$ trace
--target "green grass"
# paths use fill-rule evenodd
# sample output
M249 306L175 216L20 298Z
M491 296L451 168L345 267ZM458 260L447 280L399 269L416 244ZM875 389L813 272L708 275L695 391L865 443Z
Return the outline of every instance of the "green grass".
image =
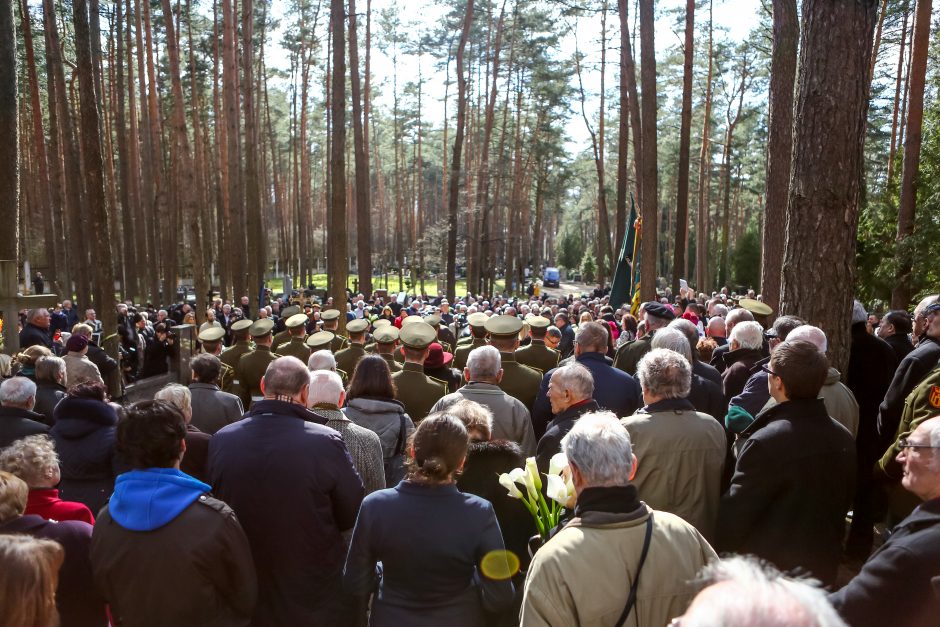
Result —
M388 274L388 289L390 293L396 293L406 288L404 282L409 277L405 276L400 286L397 274ZM327 288L327 274L314 274L311 282L318 288ZM437 292L437 279L425 279L425 290L429 296L435 296ZM466 293L467 285L466 279L457 279L456 284L456 295L461 296ZM373 276L373 289L385 289L385 275ZM282 289L282 281L269 281L266 285L276 293L280 293ZM346 286L352 291L355 287L354 281L358 280L357 274L350 274ZM496 280L496 291L502 291L504 287L504 280ZM416 288L420 288L420 281L417 285L407 290L410 293L414 293Z

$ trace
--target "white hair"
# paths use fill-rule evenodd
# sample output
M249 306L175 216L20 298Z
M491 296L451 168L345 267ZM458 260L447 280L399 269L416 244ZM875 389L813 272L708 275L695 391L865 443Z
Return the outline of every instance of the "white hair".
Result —
M803 341L808 342L814 345L820 353L825 354L827 351L828 345L825 333L817 327L808 324L804 324L793 329L786 337L787 341Z
M719 303L714 305L712 309L714 316L724 318L728 315L728 306Z
M703 577L709 585L694 599L682 621L683 627L750 627L757 624L763 627L845 627L845 623L829 602L824 591L815 580L791 578L783 575L773 567L761 563L753 558L737 556L714 561L703 570ZM721 590L708 590L719 585Z
M329 370L315 370L310 372L310 389L308 403L312 405L320 403L334 404L338 405L344 390L341 377L336 373Z
M192 396L189 388L180 384L172 383L167 385L155 393L154 400L163 401L172 405L182 412L184 416L191 416L192 412L192 406L191 402Z
M745 321L735 325L731 332L729 341L735 341L741 348L750 349L760 349L763 344L763 328L759 323L752 321Z
M308 369L312 371L323 370L335 370L337 364L331 351L327 349L323 349L312 353L308 360Z
M9 406L31 410L34 406L37 386L32 380L22 376L15 376L0 383L0 406Z
M653 337L651 344L651 348L661 348L673 351L681 355L690 362L692 361L692 355L691 348L688 337L680 329L671 326L659 330Z
M592 397L594 392L594 383L593 376L588 368L576 362L567 364L556 369L552 375L551 381L557 381L557 385L567 390L580 399L588 399Z
M495 347L487 345L478 347L474 349L470 352L466 363L466 367L470 373L472 379L494 379L498 374L501 367L501 357L499 351Z
M642 389L654 395L668 399L683 398L687 397L690 391L692 374L690 361L678 352L665 348L653 348L638 362L636 375ZM683 335L682 340L688 345L687 341Z
M629 484L633 461L632 443L626 428L618 419L614 413L609 411L588 412L581 416L574 426L562 440L562 449L568 459L578 470L588 487L624 486Z
M853 304L852 321L853 324L860 322L864 322L868 320L868 315L867 311L864 306L859 300L855 300Z

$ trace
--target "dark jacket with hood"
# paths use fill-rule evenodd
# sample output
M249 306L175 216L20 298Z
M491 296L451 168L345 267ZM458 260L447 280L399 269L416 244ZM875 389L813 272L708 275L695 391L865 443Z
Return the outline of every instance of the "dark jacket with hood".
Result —
M855 442L847 429L830 418L823 399L785 401L761 412L742 435L747 438L740 451L730 487L721 500L715 547L719 552L750 553L767 560L783 571L799 568L806 569L825 584L834 582L840 558L845 525L844 516L852 502L855 486L856 463Z
M14 407L0 407L0 449L5 448L21 438L48 432L49 428L43 421L43 416L32 411Z
M54 413L55 425L50 432L60 457L61 481L59 488L61 499L84 503L95 515L105 505L113 490L115 477L120 471L115 448L116 436L117 414L111 405L94 399L66 397L57 406Z
M65 559L59 573L59 578L56 594L56 604L61 618L61 627L108 627L105 611L105 600L94 590L89 552L92 535L92 526L86 522L76 521L50 521L39 516L27 514L0 524L0 534L22 534L55 541L62 546L65 552Z
M932 627L937 625L940 614L940 597L930 583L940 576L940 498L923 503L894 529L891 536L867 561L858 575L843 588L829 597L835 608L851 627L880 627L886 625L897 627Z
M117 478L114 495L95 525L91 549L91 558L95 584L109 603L115 627L170 626L197 625L207 627L237 626L248 625L256 602L257 586L248 540L230 507L208 494L211 487L172 467L128 471Z

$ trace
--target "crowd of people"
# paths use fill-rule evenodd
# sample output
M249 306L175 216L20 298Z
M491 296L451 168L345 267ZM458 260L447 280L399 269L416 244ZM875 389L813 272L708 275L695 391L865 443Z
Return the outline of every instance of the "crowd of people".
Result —
M876 315L854 303L849 365L844 373L830 365L827 334L797 314L778 315L752 294L667 294L632 311L603 292L565 297L539 291L522 298L386 298L349 294L345 305L287 294L253 311L246 296L235 304L216 299L195 328L199 348L181 379L132 404L109 394L108 377L134 383L168 371L178 326L197 323L191 305L181 303L164 309L118 304L121 357L115 361L100 348L102 330L92 309L80 321L73 304L23 312L19 354L0 363L0 625L468 626L798 626L937 625L940 617L940 303L934 294L912 309ZM547 495L559 458L571 491L557 526L544 530L519 495ZM526 485L515 470L530 467L544 480Z

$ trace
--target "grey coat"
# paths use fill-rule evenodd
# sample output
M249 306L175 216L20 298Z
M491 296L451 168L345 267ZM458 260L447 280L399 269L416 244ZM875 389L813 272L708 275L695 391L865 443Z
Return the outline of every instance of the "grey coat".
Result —
M412 420L405 411L402 403L389 399L384 399L359 397L349 400L343 411L350 420L360 426L370 429L378 435L382 446L384 459L389 459L400 452L395 450L398 442L401 422L400 416L404 416L405 430L403 442L407 441L415 428Z
M537 443L529 411L522 402L506 393L494 384L479 382L471 382L456 392L443 397L432 407L432 412L441 411L464 399L474 401L489 408L493 415L492 439L513 441L520 445L523 455L527 457L535 455Z
M195 382L189 385L192 397L192 425L205 433L212 434L231 423L236 422L242 419L244 411L240 397L221 391L217 385Z

